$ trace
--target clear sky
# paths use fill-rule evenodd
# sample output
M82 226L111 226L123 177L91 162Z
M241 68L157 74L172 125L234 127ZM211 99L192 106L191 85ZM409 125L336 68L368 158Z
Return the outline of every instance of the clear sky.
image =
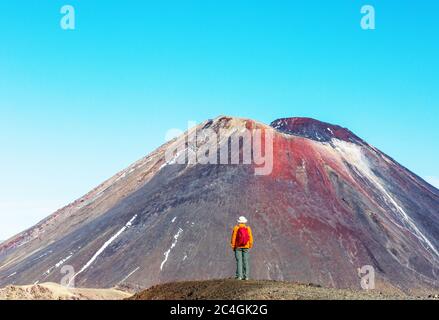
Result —
M165 134L171 128L185 129L188 121L201 121L222 114L253 118L267 123L279 117L307 116L347 127L419 175L439 185L439 129L439 3L431 0L370 1L340 0L154 0L137 1L103 0L62 1L52 0L0 1L0 239L4 239L32 225L58 208L79 197L107 178L163 143ZM376 30L362 30L360 8L366 4L374 5L376 12ZM73 5L76 11L76 30L62 30L60 8L66 4Z

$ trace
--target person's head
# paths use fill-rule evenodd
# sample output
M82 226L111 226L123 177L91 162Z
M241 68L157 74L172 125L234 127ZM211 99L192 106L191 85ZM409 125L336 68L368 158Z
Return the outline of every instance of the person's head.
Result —
M246 224L248 220L243 216L240 216L237 221L238 224Z

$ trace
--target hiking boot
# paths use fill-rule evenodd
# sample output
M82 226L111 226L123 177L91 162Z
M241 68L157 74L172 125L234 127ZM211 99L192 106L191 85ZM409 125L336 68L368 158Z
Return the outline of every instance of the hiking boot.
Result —
M242 280L249 281L249 278L247 277Z
M242 278L238 277L236 277L235 280L242 280Z

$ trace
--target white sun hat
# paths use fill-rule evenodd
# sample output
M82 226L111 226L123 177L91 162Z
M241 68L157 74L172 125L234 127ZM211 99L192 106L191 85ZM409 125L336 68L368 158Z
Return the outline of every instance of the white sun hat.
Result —
M245 223L243 224L247 223L248 220L243 216L242 216L236 221L239 223Z

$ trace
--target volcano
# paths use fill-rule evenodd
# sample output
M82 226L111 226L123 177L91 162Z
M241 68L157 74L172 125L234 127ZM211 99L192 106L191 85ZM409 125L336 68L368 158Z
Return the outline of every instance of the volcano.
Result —
M312 283L328 287L356 289L360 287L359 269L365 266L373 267L376 284L404 289L439 287L439 190L345 128L307 118L286 118L277 120L268 125L248 119L221 116L202 123L167 143L106 181L79 199L54 213L33 227L0 244L0 286L53 282L62 283L67 275L71 285L86 287L106 288L122 284L146 287L172 281L228 278L234 274L234 257L228 241L237 216L246 215L253 230L255 244L251 254L252 278ZM261 137L270 138L261 143L266 155L271 152L272 162L265 174L256 174L261 163L241 161L246 152L257 153L255 145L245 146L240 137L247 133L251 135L258 131ZM184 161L192 155L219 159L219 155L207 151L206 146L217 146L220 151L234 140L240 141L235 156L231 148L226 148L225 158L238 160L227 164ZM192 134L203 137L194 144L187 138ZM176 150L171 158L167 156L169 149Z

